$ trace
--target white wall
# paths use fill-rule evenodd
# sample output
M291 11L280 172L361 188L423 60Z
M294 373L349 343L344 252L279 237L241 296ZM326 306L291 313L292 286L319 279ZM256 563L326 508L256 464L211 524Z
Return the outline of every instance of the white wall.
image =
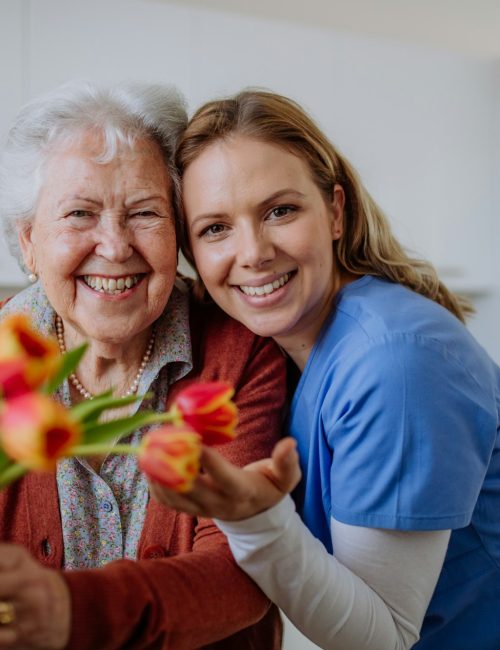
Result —
M469 326L474 335L481 341L496 361L500 363L500 234L500 60L497 60L494 66L494 118L492 130L493 169L492 186L492 195L493 207L491 223L491 231L492 235L491 244L492 255L491 274L489 285L490 289L487 293L476 297L475 302L477 313L471 320ZM474 229L484 227L483 222L478 222Z
M499 300L491 300L495 273L494 193L494 154L492 134L495 117L494 90L499 78L494 65L455 54L314 27L192 8L149 0L88 0L84 4L62 0L1 0L0 11L1 135L7 130L10 120L23 101L70 78L84 78L105 82L128 78L175 82L186 95L192 107L210 97L249 85L267 86L294 97L304 104L360 171L365 182L392 219L396 231L407 245L433 260L453 287L484 296L476 304L498 318ZM12 286L24 281L15 264L0 247L0 284ZM482 324L481 312L473 326L487 349L495 349L494 333Z

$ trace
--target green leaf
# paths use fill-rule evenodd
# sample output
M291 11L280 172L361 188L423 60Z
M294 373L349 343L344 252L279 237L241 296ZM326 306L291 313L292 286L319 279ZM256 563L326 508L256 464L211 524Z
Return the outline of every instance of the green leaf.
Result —
M146 425L158 422L166 422L171 421L172 417L169 413L140 412L125 418L114 420L100 424L98 423L84 424L84 439L83 446L87 443L92 444L112 440L118 436L121 437L138 429Z
M70 374L76 369L87 348L87 344L85 344L65 353L62 357L61 365L57 373L50 379L46 383L43 388L43 392L48 395L51 395Z
M89 423L96 422L102 413L109 409L118 409L138 401L144 398L149 398L151 394L139 395L132 395L124 397L113 397L112 391L108 391L98 395L92 399L84 401L71 408L72 417L76 420L83 423Z
M0 489L7 486L14 481L20 478L28 472L28 468L18 463L12 463L0 473Z
M11 458L5 453L1 447L0 448L0 473L10 464L13 462Z

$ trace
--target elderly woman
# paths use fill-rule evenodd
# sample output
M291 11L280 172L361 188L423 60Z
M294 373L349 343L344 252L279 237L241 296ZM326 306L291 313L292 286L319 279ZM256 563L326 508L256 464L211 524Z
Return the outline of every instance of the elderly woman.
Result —
M172 162L174 144L187 119L181 98L169 87L125 86L101 90L86 84L70 84L27 105L19 115L8 140L1 167L1 209L12 250L21 252L23 264L33 284L0 309L0 318L17 311L28 314L42 333L56 336L62 351L88 341L88 350L76 373L58 391L59 400L69 406L113 387L117 395L148 394L152 396L131 408L166 409L178 390L194 380L226 380L236 387L235 401L240 409L239 437L222 450L228 459L240 466L268 455L276 439L284 395L283 359L273 344L256 336L212 306L194 306L185 287L176 279L177 249L172 197L177 180ZM277 611L248 577L236 566L224 537L210 520L181 515L149 499L147 481L137 468L135 456L110 456L60 461L56 474L30 474L0 495L0 602L5 611L0 621L1 648L200 648L279 648L281 631ZM131 443L140 441L144 429L129 435Z

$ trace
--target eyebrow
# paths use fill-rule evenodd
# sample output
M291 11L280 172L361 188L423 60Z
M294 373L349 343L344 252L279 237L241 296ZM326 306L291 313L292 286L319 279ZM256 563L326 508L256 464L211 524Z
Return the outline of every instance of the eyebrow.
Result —
M258 208L262 209L276 201L284 197L288 197L300 199L306 198L306 195L292 188L283 188L273 193L267 197L258 204ZM209 212L197 215L192 222L191 227L195 225L198 221L214 219L223 217L227 214L223 212Z
M134 206L143 203L151 201L161 201L166 203L170 202L167 196L156 194L153 195L145 195L141 197L132 197L132 199L125 202L125 206L128 207Z
M60 205L67 202L76 201L82 201L98 205L99 203L100 202L85 195L73 194L62 198L58 205Z
M264 207L269 204L285 196L292 196L296 198L302 199L306 198L304 194L292 188L285 188L279 190L275 192L259 203L259 207Z
M155 201L159 200L164 202L168 202L168 197L166 196L154 194L155 195L147 195L136 197L132 197L132 199L125 202L125 206L128 207L149 201ZM96 205L100 205L101 201L92 198L84 195L74 194L63 198L58 204L60 205L74 201L81 201L89 203Z

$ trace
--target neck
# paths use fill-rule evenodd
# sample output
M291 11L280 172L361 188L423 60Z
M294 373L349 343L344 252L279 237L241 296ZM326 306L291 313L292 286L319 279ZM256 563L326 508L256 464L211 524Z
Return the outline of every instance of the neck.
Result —
M340 275L336 278L331 290L326 293L322 301L315 310L308 313L298 326L291 331L274 337L274 339L282 349L294 362L302 373L325 321L330 314L333 307L335 297L341 288L353 281L359 277L352 274L345 273Z
M62 344L68 351L86 341L88 348L75 373L80 383L88 393L87 397L112 389L117 396L131 394L137 390L138 381L151 353L153 337L153 326L146 328L131 340L125 341L86 339L79 332L63 321ZM58 332L58 336L61 346L61 338ZM77 389L82 394L83 390Z

